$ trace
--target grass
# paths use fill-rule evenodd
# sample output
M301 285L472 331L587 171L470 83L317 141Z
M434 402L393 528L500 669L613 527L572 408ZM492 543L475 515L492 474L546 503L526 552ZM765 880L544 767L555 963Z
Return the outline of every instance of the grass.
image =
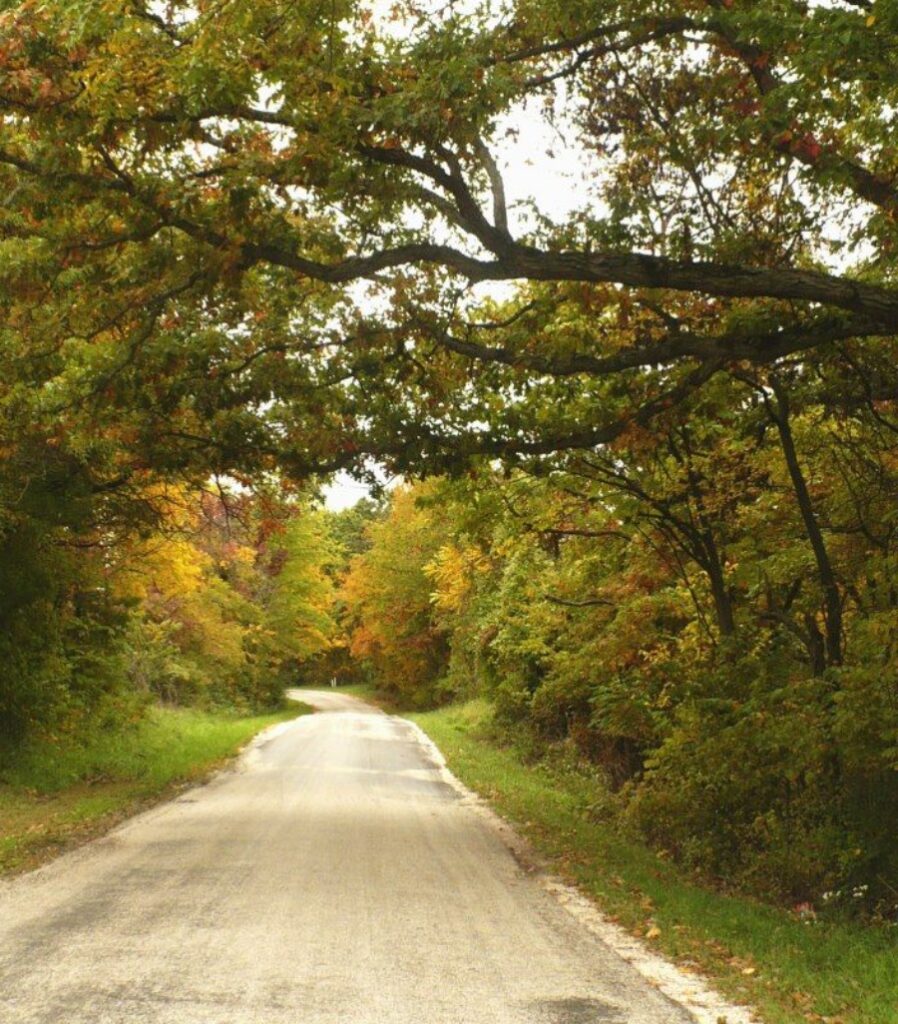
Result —
M524 763L515 748L499 746L489 733L490 706L481 700L434 711L407 715L424 729L441 749L452 771L468 786L483 795L527 836L552 869L586 890L613 920L642 937L652 928L652 947L711 977L719 991L755 1007L767 1024L896 1024L898 1020L898 930L844 923L802 922L790 912L706 889L643 846L619 834L612 825L596 821L588 810L595 800L595 783L577 771Z
M85 744L37 744L18 753L13 761L0 769L0 875L30 869L62 851L108 830L119 821L193 782L201 780L235 754L250 739L265 727L313 710L295 703L283 709L266 715L247 716L183 709L155 708L134 728L104 732Z
M380 691L372 683L361 683L342 684L333 692L354 696L374 704L387 711L399 713L401 709L388 695Z

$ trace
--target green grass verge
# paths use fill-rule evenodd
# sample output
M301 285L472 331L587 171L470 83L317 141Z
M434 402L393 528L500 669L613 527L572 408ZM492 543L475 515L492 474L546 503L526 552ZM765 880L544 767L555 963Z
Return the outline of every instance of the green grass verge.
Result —
M385 710L398 713L400 709L387 695L377 690L376 685L369 683L352 683L336 687L333 692L357 697L375 704Z
M141 722L130 729L105 731L83 744L36 744L16 754L14 760L0 768L0 875L29 869L70 847L102 833L126 817L173 793L179 787L202 779L236 753L252 737L266 727L313 710L304 705L293 703L271 714L248 716L185 709L153 708Z
M764 1021L775 1024L896 1024L898 1020L898 929L826 922L803 923L790 913L749 900L708 891L640 844L622 837L611 824L596 822L588 809L595 804L595 782L573 770L524 763L514 748L498 746L487 728L492 709L482 700L429 712L409 714L439 746L453 772L472 789L485 797L527 836L552 869L579 885L617 922L643 938L653 926L651 946L710 977L722 993L755 1006Z

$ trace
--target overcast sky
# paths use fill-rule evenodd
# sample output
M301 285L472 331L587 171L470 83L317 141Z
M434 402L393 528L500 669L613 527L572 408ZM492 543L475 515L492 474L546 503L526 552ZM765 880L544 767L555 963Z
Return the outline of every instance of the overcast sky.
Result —
M512 232L525 226L515 215L515 204L534 200L541 213L559 221L566 219L576 207L582 205L584 193L583 185L588 161L582 150L573 143L569 133L567 139L550 127L538 109L519 108L503 120L497 130L494 154L502 171L509 208L509 221ZM367 487L353 480L346 473L338 473L331 484L324 488L325 501L328 508L336 511L354 504L369 493ZM486 283L477 287L479 292L504 286ZM506 134L509 128L517 134Z

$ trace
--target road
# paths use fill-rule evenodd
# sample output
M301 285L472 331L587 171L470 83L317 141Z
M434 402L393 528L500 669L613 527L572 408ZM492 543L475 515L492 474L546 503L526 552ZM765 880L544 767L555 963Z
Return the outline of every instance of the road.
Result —
M442 1024L681 1024L692 1020L563 908L513 856L493 825L446 777L414 727L339 693L302 691L302 699L321 709L263 736L234 769L137 818L107 836L29 875L0 885L0 1020L5 1024Z

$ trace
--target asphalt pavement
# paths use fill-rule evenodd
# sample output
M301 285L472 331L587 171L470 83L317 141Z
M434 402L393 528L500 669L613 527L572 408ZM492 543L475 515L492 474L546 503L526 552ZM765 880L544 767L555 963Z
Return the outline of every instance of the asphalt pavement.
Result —
M265 733L230 770L31 874L0 884L0 1022L6 1024L576 1024L685 1024L693 1019L569 913L512 853L498 831L457 786L451 785L428 744L412 725L335 691L303 691L300 698L320 710Z

